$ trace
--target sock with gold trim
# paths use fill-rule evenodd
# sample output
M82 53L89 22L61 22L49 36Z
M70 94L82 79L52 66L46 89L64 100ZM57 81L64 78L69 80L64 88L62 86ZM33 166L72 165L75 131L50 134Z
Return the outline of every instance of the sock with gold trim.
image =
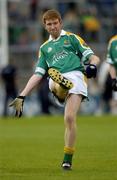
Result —
M68 147L64 147L64 157L63 162L70 162L68 163L72 164L72 159L74 151L74 148Z

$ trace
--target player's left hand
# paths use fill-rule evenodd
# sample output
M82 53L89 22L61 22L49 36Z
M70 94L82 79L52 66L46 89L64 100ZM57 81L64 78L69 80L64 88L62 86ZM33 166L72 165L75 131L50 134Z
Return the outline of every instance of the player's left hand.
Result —
M20 117L22 116L23 108L24 101L25 97L23 96L17 96L19 97L15 98L16 99L12 101L9 105L11 108L13 106L16 111L15 116Z
M117 79L112 79L112 89L113 91L117 91Z
M87 78L95 78L97 74L97 69L96 65L92 64L89 64L86 68L86 74Z

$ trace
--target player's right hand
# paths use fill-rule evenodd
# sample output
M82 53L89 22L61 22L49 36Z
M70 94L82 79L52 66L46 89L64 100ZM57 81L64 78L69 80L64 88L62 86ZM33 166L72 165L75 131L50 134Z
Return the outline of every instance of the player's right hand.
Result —
M117 79L112 79L112 89L113 91L117 91Z
M16 117L21 117L23 112L23 106L25 97L23 96L19 96L13 100L9 105L9 107L14 107L15 111L16 111L15 114Z

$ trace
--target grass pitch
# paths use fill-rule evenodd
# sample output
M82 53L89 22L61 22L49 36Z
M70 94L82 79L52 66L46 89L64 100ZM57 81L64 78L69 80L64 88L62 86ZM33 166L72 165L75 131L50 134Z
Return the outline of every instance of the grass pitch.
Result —
M24 118L18 119L14 118L2 119L1 117L0 124L0 180L69 180L117 180L117 116L102 116L98 117L92 116L82 116L78 117L78 137L76 147L76 149L73 160L73 170L68 172L62 170L60 166L63 158L63 148L64 144L63 139L64 129L62 116L40 116L37 118Z

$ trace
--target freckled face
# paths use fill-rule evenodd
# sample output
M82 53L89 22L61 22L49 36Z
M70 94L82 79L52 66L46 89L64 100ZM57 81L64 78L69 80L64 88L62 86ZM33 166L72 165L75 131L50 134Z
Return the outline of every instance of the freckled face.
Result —
M49 19L51 20L46 20L45 24L45 28L50 35L55 39L59 37L61 31L62 25L62 23L58 20L60 19Z

